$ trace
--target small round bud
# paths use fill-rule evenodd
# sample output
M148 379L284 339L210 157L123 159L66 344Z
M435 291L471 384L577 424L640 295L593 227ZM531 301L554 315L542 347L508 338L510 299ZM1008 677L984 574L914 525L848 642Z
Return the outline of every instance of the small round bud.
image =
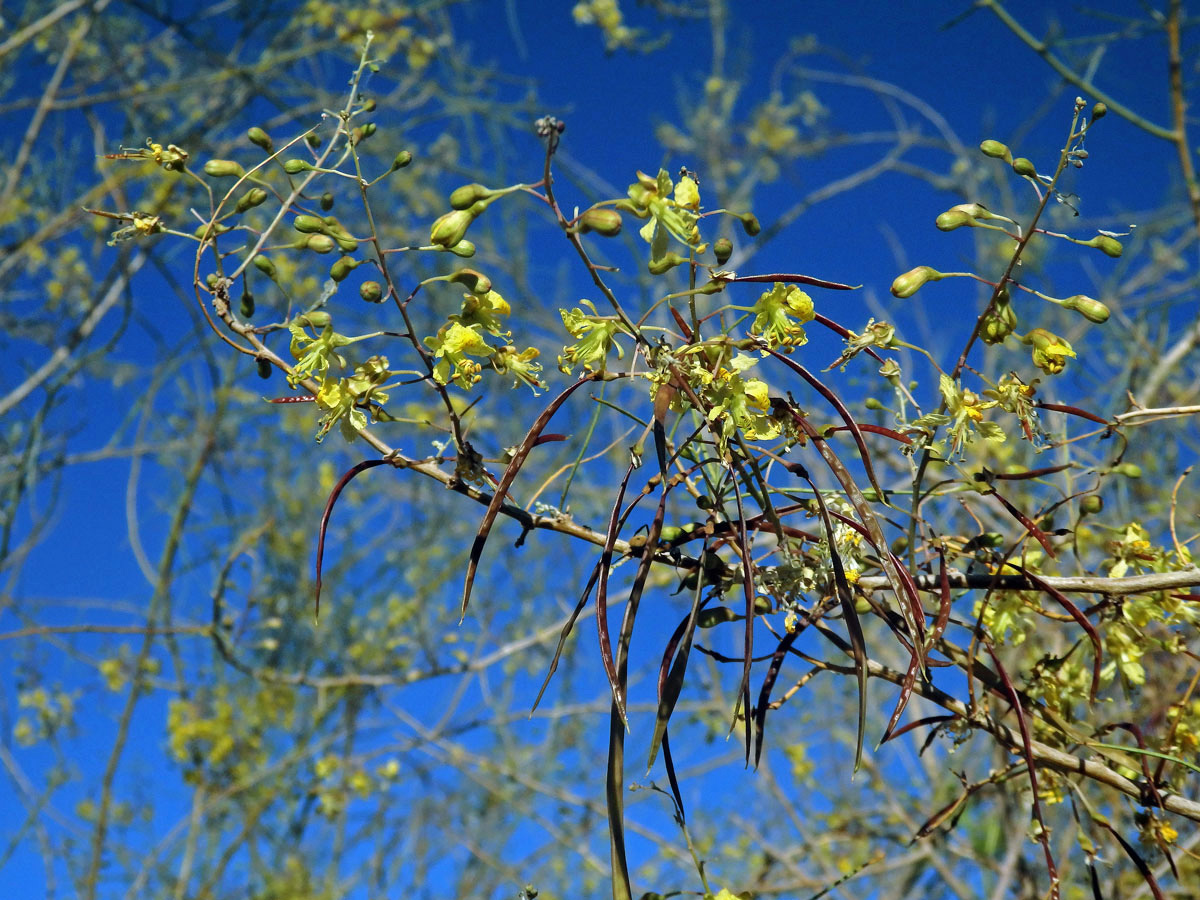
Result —
M316 328L323 328L331 324L331 315L326 311L318 310L302 314L296 318L297 323L301 325L307 325Z
M875 411L879 411L884 409L883 404L877 398L869 397L864 402L865 408Z
M320 218L308 215L298 215L292 223L295 230L304 234L323 234L327 228L326 223Z
M373 112L377 107L377 101L373 98L367 98L362 101L361 109L366 112Z
M719 238L713 245L714 254L719 265L723 265L731 258L733 251L733 246L731 241L727 238Z
M464 239L460 241L455 245L448 248L450 252L461 258L469 258L474 256L476 252L476 247L473 242Z
M620 233L622 226L622 219L620 213L614 209L606 208L592 208L583 212L578 219L578 232L583 233L595 232L603 236L612 237Z
M327 212L333 208L335 199L331 192L324 192L320 198L319 203L321 210Z
M210 290L214 290L216 287L220 277L215 273L211 273L206 276L205 283Z
M205 174L211 177L241 177L245 173L243 167L235 161L219 159L213 159L206 162L204 166L204 170Z
M934 223L938 229L945 232L951 231L963 226L975 226L975 219L968 212L955 208L942 213L937 218Z
M1081 515L1092 515L1097 514L1103 510L1104 502L1101 496L1094 494L1090 494L1081 498L1079 506Z
M1012 158L1010 150L1007 145L995 140L984 140L980 145L981 152L988 157L1002 159L1006 162L1012 163Z
M259 255L254 257L253 262L254 266L261 272L269 278L274 278L276 275L276 267L270 258L264 255Z
M343 256L332 265L329 273L332 280L339 283L344 280L360 262L348 256Z
M273 151L273 142L265 130L257 126L249 128L246 134L248 140L253 144L259 147L269 153Z
M254 315L256 306L254 295L247 290L241 295L239 310L243 318L249 319Z
M738 217L742 223L744 231L748 236L753 237L759 234L761 230L761 226L758 218L749 212Z
M355 146L373 135L377 129L376 123L369 122L354 128L351 133L351 143Z
M413 154L407 150L403 150L398 153L394 159L391 166L391 172L406 167L413 161Z
M311 132L305 136L305 141L311 148L316 149L321 145L322 141L321 137L314 132Z
M375 303L380 303L383 299L383 290L381 284L375 281L366 281L361 284L359 290L360 297L366 302Z
M1013 160L1012 165L1013 171L1020 175L1028 177L1036 177L1036 169L1033 163L1027 158L1021 157Z
M1108 111L1106 104L1098 102L1093 105L1090 118L1091 118L1092 123L1104 117Z
M310 234L306 240L305 245L310 250L322 254L332 252L336 245L334 239L324 234Z
M312 165L303 159L293 158L285 161L283 165L285 172L290 175L296 175L313 169Z
M262 188L254 187L245 193L238 201L236 205L236 212L243 213L264 203L268 197L268 192Z
M256 368L258 376L264 380L269 379L272 373L272 367L269 361L263 357L256 360Z

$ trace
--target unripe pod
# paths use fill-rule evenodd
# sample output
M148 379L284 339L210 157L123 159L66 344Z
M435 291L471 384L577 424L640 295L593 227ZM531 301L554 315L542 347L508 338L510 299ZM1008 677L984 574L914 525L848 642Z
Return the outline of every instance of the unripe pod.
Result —
M1085 243L1085 246L1095 247L1111 258L1119 258L1123 252L1123 245L1114 238L1107 235L1100 234Z
M375 281L366 281L361 284L359 290L360 296L364 301L372 303L380 303L383 299L383 290L381 284Z
M726 238L720 238L714 243L713 248L714 254L719 265L723 265L728 261L732 254L733 250L732 242Z
M398 153L394 159L391 166L391 172L408 166L413 161L413 156L411 152L407 150L403 150Z
M324 234L312 234L307 238L306 244L307 249L323 254L331 252L336 245L334 239Z
M231 160L213 159L206 162L204 166L204 170L205 174L211 177L240 177L245 174L242 166L236 162Z
M262 255L254 256L253 262L254 266L266 276L273 279L276 275L276 267L269 257Z
M265 131L261 127L255 126L247 130L246 136L251 143L259 147L269 153L273 151L273 141Z
M452 210L467 210L477 202L491 198L496 193L478 182L461 186L453 191L448 199Z
M750 213L748 213L738 217L742 223L744 231L747 235L752 237L757 235L761 230L761 226L757 217Z
M477 216L471 209L455 210L440 217L434 222L431 228L431 243L446 248L451 248L464 238L467 230Z
M892 294L898 298L905 299L916 293L926 282L941 280L944 276L936 270L928 266L918 266L899 276L894 280L890 289Z
M324 192L320 198L319 203L321 210L327 212L333 208L335 199L332 193L328 192Z
M614 209L604 208L591 208L580 215L578 222L578 232L583 233L595 232L603 236L611 237L619 234L622 226L621 214Z
M1080 513L1083 515L1092 515L1097 514L1103 510L1104 502L1101 496L1095 494L1091 494L1084 497L1080 500Z
M464 268L449 276L449 282L465 285L472 292L478 294L486 294L493 288L490 278L474 269Z
M330 278L335 282L341 282L361 263L348 256L343 256L332 265L330 269Z
M980 150L988 157L1002 159L1006 162L1012 164L1012 158L1010 150L1007 145L995 140L986 140L980 143Z
M465 239L460 241L455 245L448 248L450 252L461 258L469 258L474 256L476 251L476 246L470 241Z
M1021 157L1015 159L1012 163L1013 171L1020 175L1028 177L1036 177L1036 169L1033 163L1027 158Z
M246 290L241 297L239 311L243 318L249 319L254 315L255 309L255 299L253 294Z
M308 215L298 215L293 222L293 226L295 230L304 234L323 234L327 228L326 223L321 219L317 217Z
M1085 295L1075 295L1064 299L1060 304L1064 308L1078 312L1090 321L1096 324L1101 324L1107 321L1111 313L1105 304Z
M293 158L285 161L283 165L285 172L290 175L296 175L312 169L312 165L303 159Z
M254 187L245 193L238 201L235 208L238 213L243 213L262 204L268 197L268 192L262 188Z

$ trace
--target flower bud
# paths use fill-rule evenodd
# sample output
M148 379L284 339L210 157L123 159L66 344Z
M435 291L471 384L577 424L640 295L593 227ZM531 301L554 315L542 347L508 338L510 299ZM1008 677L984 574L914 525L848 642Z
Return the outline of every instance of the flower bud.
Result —
M241 177L245 173L243 167L235 161L219 159L213 159L206 162L204 166L204 170L205 174L211 177Z
M397 154L392 163L390 171L395 171L399 169L407 167L413 160L413 154L407 150L403 150Z
M490 278L474 269L468 268L462 268L447 278L452 283L462 284L475 294L486 294L493 288Z
M215 290L220 277L215 273L209 273L206 277L205 282L207 287L211 290Z
M998 296L996 302L980 324L979 335L981 340L988 345L1000 344L1014 331L1017 324L1017 318L1012 308L1007 290L1002 290Z
M1033 163L1027 158L1021 157L1014 159L1011 165L1014 171L1019 175L1030 177L1036 177L1036 169Z
M255 298L253 294L246 290L241 296L239 310L242 317L248 319L254 315L255 309Z
M320 218L308 215L300 215L295 218L293 225L295 230L304 234L321 234L325 233L327 227L325 222Z
M936 270L928 266L918 266L896 278L893 282L891 288L891 293L898 298L905 299L916 293L926 282L941 280L944 276Z
M1135 479L1142 477L1142 471L1141 467L1134 463L1126 463L1115 466L1113 471L1126 477Z
M1105 304L1085 295L1074 295L1063 300L1060 305L1064 308L1078 312L1090 321L1096 324L1101 324L1107 321L1111 313Z
M471 241L463 239L453 246L446 248L460 258L469 258L474 256L476 251L476 246Z
M988 157L1001 159L1011 164L1012 160L1011 152L1007 145L995 140L985 140L980 145L980 150Z
M473 183L461 186L453 191L448 199L452 209L457 210L469 209L477 202L492 198L496 192L478 183Z
M744 231L748 236L753 237L759 234L761 227L760 223L756 216L750 213L737 216L742 223Z
M273 279L276 275L276 267L269 257L262 255L254 256L253 263L256 268L269 278Z
M377 107L377 102L374 97L363 99L361 106L362 111L367 112L373 112Z
M305 141L310 147L316 149L321 145L322 141L321 137L313 131L305 135Z
M348 256L343 256L331 266L329 273L332 280L339 283L344 280L360 262Z
M651 274L660 275L681 264L688 262L687 258L673 252L669 252L660 258L649 262L648 267Z
M945 232L951 231L963 226L975 226L975 219L967 212L958 208L954 208L939 215L935 221L935 224L938 229Z
M869 397L864 402L865 409L876 411L884 410L883 404L877 398Z
M724 265L732 255L733 249L732 242L726 238L720 238L713 244L713 249L718 265Z
M262 358L256 359L256 365L257 373L260 378L265 380L270 378L272 372L272 368L269 360Z
M320 198L319 203L321 210L327 212L332 209L335 199L331 192L324 192Z
M296 175L304 172L309 171L313 168L311 164L302 159L294 158L285 161L283 165L285 172L290 175Z
M308 236L306 243L307 249L323 254L331 252L336 245L334 239L324 234L313 234Z
M1101 496L1094 494L1090 494L1080 499L1080 511L1081 515L1092 515L1097 514L1103 510L1104 502Z
M249 128L246 134L248 140L253 144L259 147L269 153L273 151L273 142L265 130L257 126Z
M323 328L327 326L331 323L331 316L327 311L317 310L302 314L295 319L299 325L307 325L316 328Z
M377 129L376 122L369 122L354 128L351 133L351 141L352 145L357 145L374 134Z
M1093 122L1104 117L1108 112L1106 104L1098 102L1093 105L1091 112L1091 121Z
M581 233L595 232L603 236L612 237L620 233L622 225L621 214L614 209L604 208L592 208L585 211L579 216L577 229Z
M1116 239L1107 235L1099 234L1090 240L1084 243L1084 246L1095 247L1111 258L1119 258L1123 252L1123 245Z
M440 217L434 222L431 228L431 243L449 249L461 241L465 236L467 230L477 216L471 209L455 210Z
M377 281L366 281L361 284L359 290L360 297L366 302L375 303L380 303L383 299L383 293L382 286Z
M196 237L202 239L222 234L232 230L232 226L218 222L211 223L203 223L196 228L193 233Z
M238 213L243 213L262 204L268 197L267 191L258 187L254 187L245 193L238 201L235 208Z

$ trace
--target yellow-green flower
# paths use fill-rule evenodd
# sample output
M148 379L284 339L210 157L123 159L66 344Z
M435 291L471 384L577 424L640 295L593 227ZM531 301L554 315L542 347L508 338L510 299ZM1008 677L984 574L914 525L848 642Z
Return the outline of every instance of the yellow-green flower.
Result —
M771 348L779 347L786 352L807 343L807 336L802 324L814 320L815 315L813 302L809 295L794 285L775 283L771 290L762 293L754 307L755 318L749 333L762 337Z
M540 389L545 389L545 383L538 377L543 368L540 363L535 362L540 352L535 348L531 347L519 352L511 344L498 349L491 359L492 365L499 374L510 374L514 376L514 387L523 382L533 389L536 395Z
M480 380L481 365L468 357L490 357L495 351L476 330L479 326L468 327L456 321L451 321L442 326L437 335L425 338L425 343L432 351L437 362L434 369L434 378L441 384L458 383L460 387L468 388Z
M1067 358L1076 358L1076 354L1070 344L1063 338L1040 328L1035 328L1025 336L1024 342L1033 346L1032 358L1033 364L1048 374L1058 374L1065 370Z
M619 359L624 353L614 339L615 334L619 328L619 322L613 318L586 314L577 307L569 311L563 309L560 313L566 330L576 339L576 343L565 348L558 358L558 366L561 371L568 373L577 365L588 371L604 371L608 352L616 345ZM589 301L583 300L586 305L595 313L595 308Z
M636 207L649 213L650 217L638 233L651 245L652 262L666 255L669 235L691 248L700 245L700 234L697 225L698 220L699 194L695 181L685 175L677 189L666 170L660 170L656 178L641 172L637 173L638 182L629 187L628 196Z
M460 314L450 316L450 319L468 327L478 326L494 336L505 337L512 333L502 328L500 317L507 317L511 311L510 305L497 291L489 290L485 295L465 294Z

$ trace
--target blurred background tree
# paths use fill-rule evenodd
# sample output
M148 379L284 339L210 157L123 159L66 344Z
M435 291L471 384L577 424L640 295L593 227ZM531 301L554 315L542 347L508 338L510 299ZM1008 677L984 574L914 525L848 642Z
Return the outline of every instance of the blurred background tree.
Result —
M1063 335L1080 357L1044 394L1124 426L1106 441L1088 423L1042 413L1050 439L1039 454L1019 438L974 446L963 469L995 473L1074 467L993 485L1026 512L1072 498L1037 524L1079 568L1052 568L1012 517L949 494L928 499L923 519L966 579L996 567L990 536L1046 577L1186 572L1198 508L1183 479L1196 456L1198 196L1185 115L1196 55L1181 4L1018 22L1000 4L947 2L906 23L865 22L833 4L754 11L739 3L325 3L29 3L5 16L3 37L0 341L9 364L0 386L0 642L0 798L9 797L0 862L14 896L316 898L422 896L601 896L611 891L605 778L611 696L589 628L579 625L536 712L528 714L599 552L573 537L498 523L466 619L459 625L462 574L484 507L415 472L369 471L349 485L331 516L321 618L312 617L318 520L339 475L369 452L334 435L317 448L314 405L263 403L292 393L282 376L220 342L196 301L194 245L81 210L132 211L202 235L211 211L196 182L163 170L229 158L250 167L267 153L253 126L293 158L326 150L368 31L379 67L361 85L375 132L355 138L367 177L389 172L403 150L413 159L373 188L370 224L353 180L325 178L312 202L390 249L422 245L457 185L537 183L546 154L532 123L549 112L568 123L554 161L564 208L622 196L637 171L693 169L707 205L758 214L757 235L723 217L731 271L798 272L865 286L859 294L816 294L817 311L859 331L873 315L951 369L992 291L932 284L911 300L888 296L893 277L921 263L998 277L1013 248L982 230L943 237L931 224L947 206L977 201L1022 222L1033 208L1027 184L977 150L980 139L998 138L1050 170L1075 95L1109 105L1082 169L1049 207L1042 227L1073 234L1121 233L1121 260L1046 240L1030 243L1020 280L1101 298L1113 315L1102 328L1043 303L1029 322ZM901 721L928 720L872 752L908 664L883 605L863 609L873 674L863 768L851 778L857 733L854 680L824 674L854 664L835 642L807 635L779 676L758 771L747 772L739 732L726 744L740 679L741 626L700 632L670 734L687 826L681 831L660 760L646 777L638 767L655 726L657 663L692 595L667 571L654 576L631 653L625 841L635 890L884 897L1043 897L1050 853L1067 896L1186 896L1197 880L1196 772L1177 762L1096 746L1110 742L1193 761L1200 724L1194 589L1074 597L1105 637L1104 702L1089 706L1077 664L1092 648L1069 615L1038 591L957 594L942 667ZM558 310L599 295L543 205L518 192L471 226L475 257L404 253L403 288L466 264L487 273L548 365L568 340ZM552 425L570 439L541 447L512 491L518 505L601 536L641 425L600 414L645 389L595 384L579 392ZM272 324L328 300L343 334L397 327L355 296L362 272L330 294L327 257L280 250L231 297L242 320ZM972 639L977 620L1026 703L1077 730L1034 728L1035 739L1143 786L1141 797L1039 760L1044 847L1031 839L1032 792L1023 754L965 718L983 708L1013 736L1017 720L983 689L999 670ZM495 473L545 404L491 376L478 409L453 394L471 441ZM438 396L414 391L388 405L396 447L415 459L456 455ZM641 314L669 289L645 270L645 247L628 219L620 237L593 252L611 286ZM462 289L435 284L412 310L414 333L429 335L458 308ZM857 409L885 389L861 356L827 378ZM881 442L874 457L881 484L911 488L913 461ZM971 358L981 372L1029 371L1029 350L1008 344ZM839 359L844 342L813 327L804 365L816 371ZM901 348L901 367L936 404L936 372ZM762 622L755 694L775 644ZM959 475L934 463L926 487Z

